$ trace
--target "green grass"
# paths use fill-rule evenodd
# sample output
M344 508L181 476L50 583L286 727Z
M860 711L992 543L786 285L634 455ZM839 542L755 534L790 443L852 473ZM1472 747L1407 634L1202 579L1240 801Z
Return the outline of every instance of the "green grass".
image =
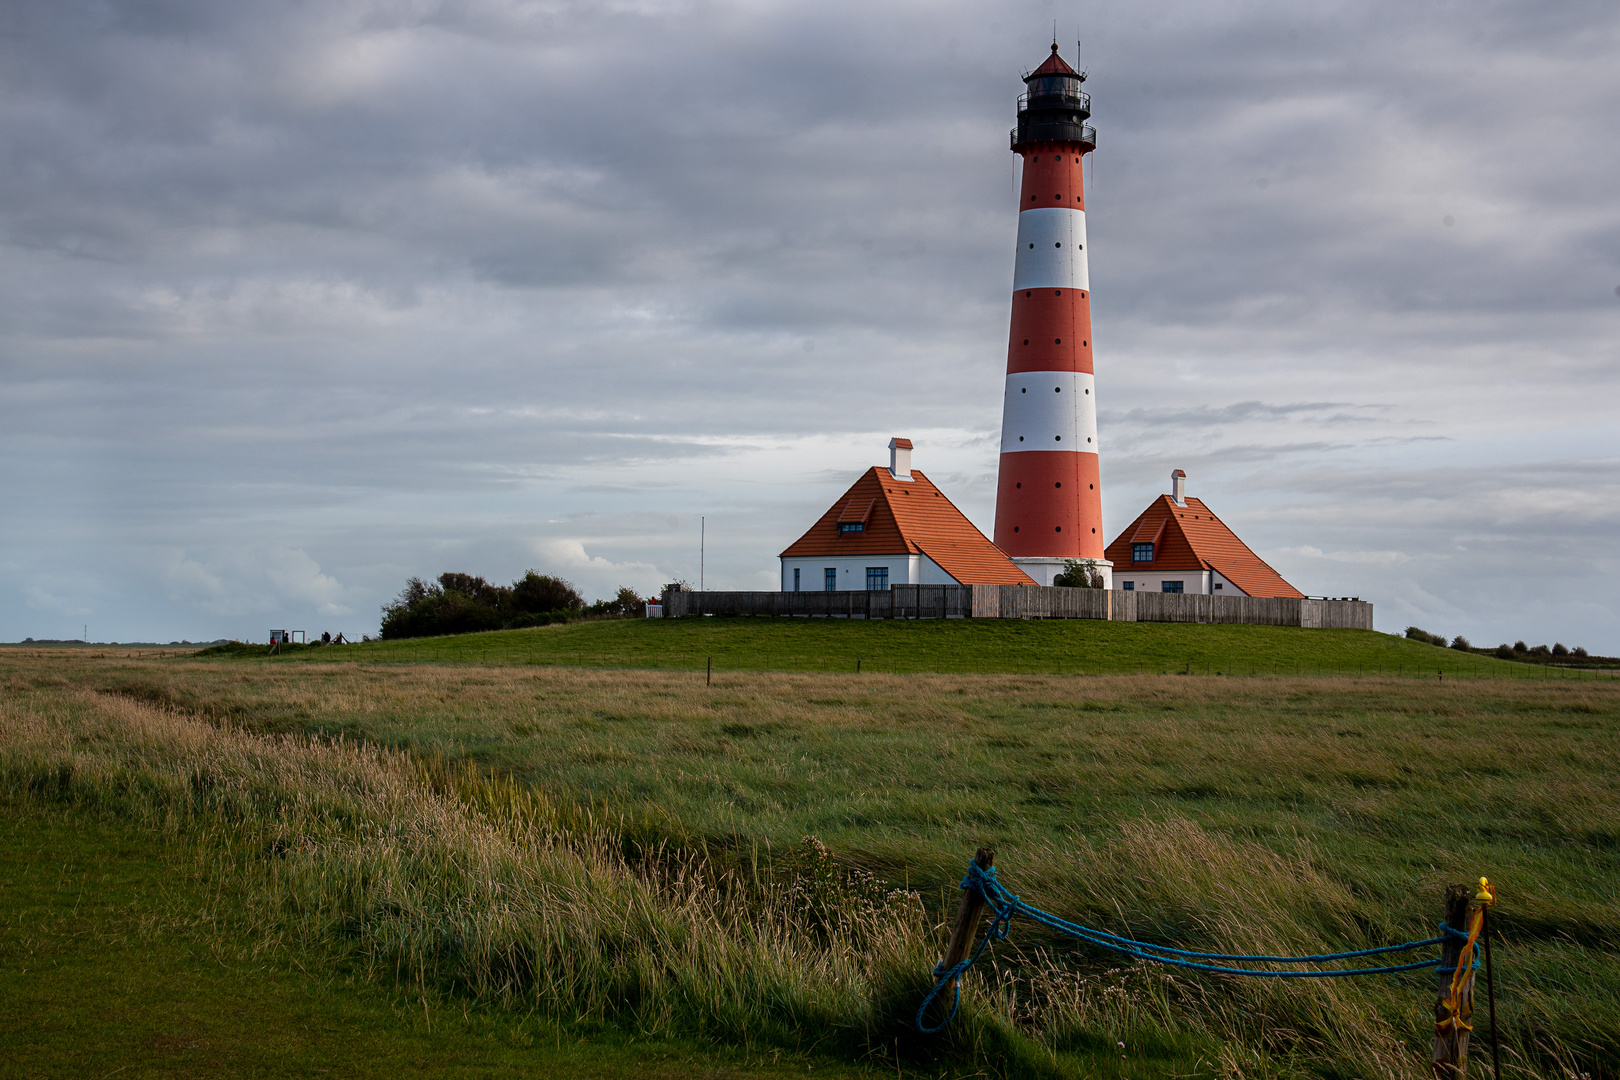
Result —
M944 1041L914 1040L904 1029L941 939L938 925L909 921L882 890L914 888L935 920L948 910L966 854L990 842L1009 886L1040 907L1155 940L1238 952L1360 947L1429 934L1444 884L1489 875L1500 891L1499 998L1510 1075L1620 1076L1620 760L1620 684L1595 680L864 674L721 671L611 670L513 664L234 662L69 653L0 654L6 781L13 789L139 812L180 832L228 828L258 843L299 844L298 872L267 883L251 856L241 881L265 926L297 925L300 948L334 948L386 976L402 956L440 966L450 996L499 1017L512 1005L478 988L507 968L462 942L542 940L552 912L517 903L544 894L568 900L567 956L582 956L573 984L543 988L548 1016L579 993L627 1024L791 1047L808 1025L852 1057L894 1043L907 1067L978 1069L994 1059L1012 1075L1423 1076L1431 989L1420 975L1312 985L1213 982L1134 969L1019 926L968 985L964 1017ZM875 919L875 944L824 938L795 921L764 949L749 935L788 898L825 895L832 918ZM523 838L531 828L592 850L597 884L578 889ZM875 875L876 893L857 875L805 876L815 857L802 836L819 836L843 867ZM719 884L702 918L675 918L695 897L669 879L699 872ZM384 769L361 752L378 745L411 755ZM659 913L626 915L622 898L652 895ZM623 956L651 958L626 996ZM658 952L660 941L685 941L703 960ZM399 802L367 801L385 786Z
M579 1030L528 1014L481 1011L431 985L387 986L311 953L274 948L244 930L240 898L221 890L198 859L211 853L100 817L0 802L0 1045L0 1077L410 1076L471 1078L537 1074L582 1077L720 1078L788 1075L871 1076L872 1072L793 1054L747 1054L679 1041L640 1042L610 1029Z
M1097 620L870 620L737 618L694 618L661 620L604 620L521 630L366 643L335 648L295 648L271 659L281 662L318 661L508 664L703 670L711 658L717 670L786 671L846 671L881 672L1088 674L1173 673L1240 675L1359 675L1383 673L1434 679L1439 676L1489 679L1575 677L1584 673L1545 670L1369 631L1254 626L1108 622ZM266 646L228 646L204 651L203 656L264 657Z

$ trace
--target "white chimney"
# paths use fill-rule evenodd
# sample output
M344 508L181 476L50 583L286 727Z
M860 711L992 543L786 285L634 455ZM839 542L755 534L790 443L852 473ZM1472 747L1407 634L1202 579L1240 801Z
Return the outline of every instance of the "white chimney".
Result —
M1186 473L1180 469L1174 469L1171 474L1172 499L1177 506L1185 506L1186 490Z
M912 444L909 439L899 438L891 438L889 443L890 457L890 472L894 479L911 482L911 460Z

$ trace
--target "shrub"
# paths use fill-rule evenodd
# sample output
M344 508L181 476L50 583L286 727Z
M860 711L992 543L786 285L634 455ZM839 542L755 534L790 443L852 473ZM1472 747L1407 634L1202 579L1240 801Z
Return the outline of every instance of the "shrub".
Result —
M1496 649L1494 654L1497 658L1506 659L1513 659L1515 656L1514 650L1507 643L1502 643Z
M591 614L619 617L645 617L647 601L640 598L634 589L627 587L620 587L614 598L598 601L590 606L588 610Z
M1526 653L1529 651L1524 641L1521 640L1514 643L1513 647L1513 651L1520 654Z
M1467 651L1471 649L1471 644L1463 635L1457 635L1450 644L1450 648L1460 651Z
M1587 650L1583 647L1577 646L1572 651L1572 655L1576 657L1583 658L1588 656Z
M1540 657L1544 657L1552 655L1549 649L1544 643L1530 648L1529 655Z
M1420 641L1444 647L1447 643L1447 639L1442 635L1436 635L1414 626L1408 626L1405 636L1409 639Z
M585 606L583 598L571 583L559 577L539 574L531 569L511 587L511 605L516 612L535 613L562 611L577 612Z
M1557 656L1567 656L1569 651L1567 648L1560 643L1555 643L1552 647L1552 655Z
M387 639L433 636L543 625L564 619L583 608L583 600L571 584L562 579L530 572L511 586L496 586L479 576L456 572L442 573L434 584L413 576L395 600L383 608L380 636Z
M1104 579L1097 567L1096 560L1090 559L1082 560L1066 559L1064 570L1053 579L1053 586L1093 589L1103 589L1105 585Z

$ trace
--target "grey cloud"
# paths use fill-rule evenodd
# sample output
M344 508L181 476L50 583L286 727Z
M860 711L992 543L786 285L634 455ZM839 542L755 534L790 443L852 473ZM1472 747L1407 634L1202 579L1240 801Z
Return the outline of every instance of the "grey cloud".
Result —
M498 576L554 556L606 591L613 575L696 574L682 535L709 512L714 580L759 586L774 557L896 433L930 433L918 460L983 525L991 513L1015 213L1007 138L1019 72L1044 56L1047 7L788 5L759 10L707 5L382 2L240 6L174 2L11 6L0 21L0 497L24 512L0 542L0 635L62 636L35 619L84 608L126 637L258 632L254 620L350 607L356 631L408 573L435 573L445 559ZM1404 551L1401 577L1370 564L1296 555L1301 573L1365 573L1395 607L1425 596L1483 627L1517 617L1449 567L1499 564L1454 551L1456 518L1421 514L1460 455L1513 506L1534 506L1555 466L1613 477L1620 226L1615 11L1599 3L1297 6L1251 0L1237 5L1102 4L1081 28L1101 136L1088 199L1108 527L1123 528L1174 461L1253 526L1252 543L1303 552ZM319 596L251 572L298 551L336 584ZM1545 616L1612 628L1616 590L1603 584ZM1508 536L1538 552L1577 520L1523 510ZM175 552L219 581L230 606L163 561ZM1300 514L1302 477L1335 485L1338 502ZM1555 594L1572 579L1542 567L1514 571ZM1446 547L1442 570L1415 552Z

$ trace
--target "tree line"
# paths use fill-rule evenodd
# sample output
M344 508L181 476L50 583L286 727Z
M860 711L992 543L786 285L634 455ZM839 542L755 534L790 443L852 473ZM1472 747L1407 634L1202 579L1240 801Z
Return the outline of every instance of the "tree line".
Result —
M542 626L584 617L644 617L646 603L633 588L621 587L613 598L587 605L575 585L560 577L530 571L510 585L496 585L479 576L456 572L442 573L433 583L413 576L395 600L383 606L380 636L385 640Z
M1577 646L1572 649L1560 643L1527 646L1522 639L1510 645L1504 642L1493 649L1476 647L1464 636L1458 635L1449 640L1443 635L1433 634L1415 626L1409 626L1404 633L1406 638L1479 655L1487 655L1502 659L1538 663L1555 663L1571 661L1613 662L1613 657L1591 657L1585 648Z

